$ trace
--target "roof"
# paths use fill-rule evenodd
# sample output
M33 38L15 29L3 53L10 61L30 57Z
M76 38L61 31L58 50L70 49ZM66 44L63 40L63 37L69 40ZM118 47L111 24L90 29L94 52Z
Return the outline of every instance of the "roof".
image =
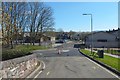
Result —
M102 33L107 33L113 35L117 37L117 35L111 33L113 33L119 31L120 31L120 28L116 29L115 31L115 29L107 31L101 31L92 33L94 34L99 33L104 32ZM86 37L86 38L90 35L92 34L88 34Z
M108 33L104 31L101 31L97 32L92 33L94 34L89 34L85 37L87 38L88 36L96 34L101 33L109 34L117 37L116 35Z
M115 31L115 29L107 31L105 32L109 33L113 33L117 31L120 31L120 28L116 29Z

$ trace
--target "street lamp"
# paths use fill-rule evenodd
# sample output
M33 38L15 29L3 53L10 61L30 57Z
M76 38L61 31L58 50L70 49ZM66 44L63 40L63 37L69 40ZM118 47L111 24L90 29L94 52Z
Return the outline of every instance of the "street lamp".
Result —
M92 52L93 42L93 21L92 14L82 14L86 16L87 16L87 15L91 17L91 55L93 51Z

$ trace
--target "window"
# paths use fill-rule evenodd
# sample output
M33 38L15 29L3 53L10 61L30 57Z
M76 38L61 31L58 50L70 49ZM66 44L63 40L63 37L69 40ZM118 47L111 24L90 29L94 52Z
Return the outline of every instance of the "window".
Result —
M99 39L101 40L97 40L97 42L107 42L107 40L105 39Z

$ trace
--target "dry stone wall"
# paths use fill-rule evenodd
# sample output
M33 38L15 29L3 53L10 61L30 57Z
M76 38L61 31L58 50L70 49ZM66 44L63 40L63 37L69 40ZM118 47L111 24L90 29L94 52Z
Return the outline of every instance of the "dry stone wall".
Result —
M38 63L38 59L37 59L35 54L31 54L33 55L30 55L23 57L13 59L5 61L1 61L0 64L0 79L5 78L25 78L26 77L37 67Z

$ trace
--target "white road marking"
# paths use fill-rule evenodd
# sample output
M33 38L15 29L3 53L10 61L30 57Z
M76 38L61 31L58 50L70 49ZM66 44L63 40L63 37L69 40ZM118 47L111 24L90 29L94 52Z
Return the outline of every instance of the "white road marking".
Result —
M45 69L45 64L42 60L41 62L43 63L43 69Z
M62 50L62 52L69 52L69 50Z
M87 59L100 67L108 72L117 78L120 79L117 75L103 67L95 62L86 57Z
M47 72L47 75L51 74L49 73L51 72Z
M35 71L30 74L27 78L29 78L34 74L35 74L36 71L40 68L41 68L41 63L40 65Z
M42 72L42 69L41 71L33 78L37 78ZM41 61L43 65L43 71L45 68L45 63L42 61Z
M37 78L42 72L41 70L34 78Z

